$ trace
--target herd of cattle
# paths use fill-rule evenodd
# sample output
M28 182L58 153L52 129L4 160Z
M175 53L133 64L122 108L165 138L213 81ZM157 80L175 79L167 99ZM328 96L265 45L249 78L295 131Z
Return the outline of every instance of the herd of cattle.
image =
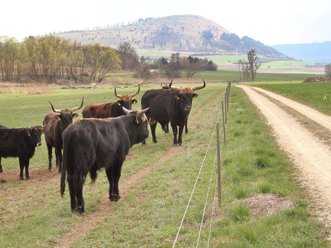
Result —
M79 107L67 109L57 109L50 103L52 111L46 115L43 121L43 126L38 126L23 128L9 128L0 125L0 172L2 172L1 157L19 157L20 179L24 180L23 173L25 168L25 178L29 180L29 160L33 157L36 146L41 145L41 136L44 132L48 153L48 169L52 170L52 148L55 148L56 163L61 173L61 193L62 197L65 190L65 178L68 182L71 202L71 211L79 213L84 213L83 186L88 172L93 182L96 180L98 170L105 166L106 173L109 183L109 199L117 202L120 198L118 184L121 174L121 168L130 147L138 143L145 144L145 140L148 136L148 122L151 129L153 142L157 143L155 131L158 122L164 131L168 132L169 122L173 132L173 144L181 146L182 142L182 135L184 128L187 133L187 121L192 105L193 98L199 96L194 92L207 86L203 79L203 85L189 88L174 88L171 81L169 85L162 85L161 89L147 90L141 98L142 111L132 111L132 104L138 103L134 97L140 93L140 85L134 94L128 95L119 95L115 89L115 96L119 98L117 102L102 104L93 104L86 106L82 112L83 118L74 122L74 118L79 115L75 112L83 107L84 101L83 97Z

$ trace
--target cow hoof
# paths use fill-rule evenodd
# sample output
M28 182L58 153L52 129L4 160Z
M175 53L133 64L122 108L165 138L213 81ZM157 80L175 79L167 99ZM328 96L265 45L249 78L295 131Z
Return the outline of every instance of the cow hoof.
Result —
M117 202L121 197L118 195L113 194L113 195L110 196L110 201L113 201Z
M23 176L20 176L20 180L24 180Z
M72 209L72 212L77 214L81 214L85 212L84 207L80 206L79 206L74 209Z
M3 171L3 169L0 169L0 173L4 172Z
M28 176L26 176L26 180L29 180L31 178Z

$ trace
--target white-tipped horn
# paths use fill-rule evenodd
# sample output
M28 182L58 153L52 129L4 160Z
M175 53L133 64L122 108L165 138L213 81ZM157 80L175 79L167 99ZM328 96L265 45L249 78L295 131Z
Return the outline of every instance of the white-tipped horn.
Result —
M131 110L129 110L122 106L122 108L125 113L125 114L129 114L133 111Z

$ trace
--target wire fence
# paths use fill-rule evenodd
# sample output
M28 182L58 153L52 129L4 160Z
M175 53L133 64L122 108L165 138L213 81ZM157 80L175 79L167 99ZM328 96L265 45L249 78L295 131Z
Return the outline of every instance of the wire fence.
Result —
M213 218L215 215L215 207L217 201L220 208L221 206L221 158L220 154L221 150L221 138L219 132L220 127L219 123L219 119L222 119L223 138L222 136L224 146L226 146L226 133L227 115L229 108L229 100L231 88L231 82L228 82L226 89L224 93L224 98L221 104L221 109L222 113L221 117L217 117L217 122L212 130L208 144L203 158L201 162L199 170L194 184L192 188L191 193L176 234L172 247L174 248L179 240L180 234L182 229L190 206L200 178L202 171L205 167L206 160L208 156L211 152L211 145L216 133L216 140L217 144L216 148L216 152L210 171L209 181L205 199L204 206L202 210L201 217L196 243L196 247L199 247L201 238L201 234L206 222L205 223L206 210L208 206L208 202L210 201L209 197L213 182L215 185L214 194L212 202L211 212L208 230L207 248L211 243L211 235L213 223L214 223ZM217 163L217 183L213 179L215 176L215 166ZM218 200L216 201L216 194Z

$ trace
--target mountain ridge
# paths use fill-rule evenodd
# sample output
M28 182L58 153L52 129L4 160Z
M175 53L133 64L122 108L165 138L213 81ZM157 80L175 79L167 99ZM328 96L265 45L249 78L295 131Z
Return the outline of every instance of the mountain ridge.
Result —
M120 43L128 42L137 49L152 50L170 50L176 52L185 52L215 54L246 54L250 49L255 49L259 55L274 58L286 58L286 56L275 49L251 38L246 36L241 38L218 24L201 16L195 15L174 15L165 17L138 19L135 23L110 27L102 29L91 30L71 31L54 34L57 36L74 41L78 41L85 44L97 43L114 47L118 47Z

